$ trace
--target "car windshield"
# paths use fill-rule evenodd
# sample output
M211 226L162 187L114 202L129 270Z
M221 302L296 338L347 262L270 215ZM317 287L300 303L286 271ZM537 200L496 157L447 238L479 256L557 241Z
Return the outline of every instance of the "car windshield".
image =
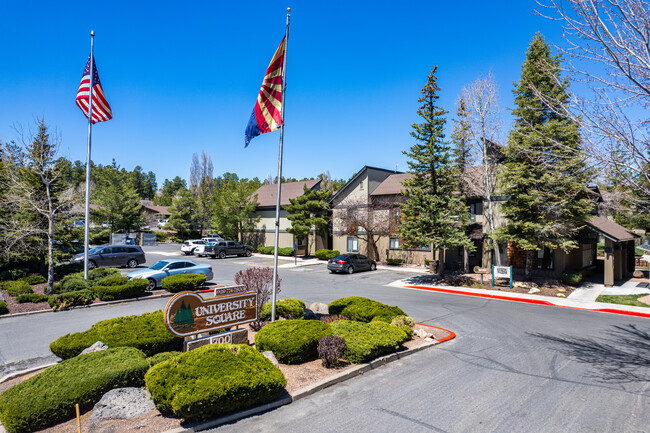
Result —
M89 254L93 254L98 252L104 248L105 247L97 247L93 248L89 250Z
M169 262L165 261L160 261L150 267L150 269L157 270L159 270L166 266Z
M332 261L343 260L347 260L349 257L349 255L338 255L332 259Z

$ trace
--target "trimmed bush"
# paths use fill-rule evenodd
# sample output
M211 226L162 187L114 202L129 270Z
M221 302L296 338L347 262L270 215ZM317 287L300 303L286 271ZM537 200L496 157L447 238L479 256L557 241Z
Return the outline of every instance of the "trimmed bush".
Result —
M92 290L101 301L109 301L135 298L144 296L148 285L148 281L144 279L136 279L129 281L125 284L119 285L94 286ZM108 277L112 279L117 277Z
M168 233L161 231L157 231L155 232L156 236L156 242L166 242L169 238L169 237Z
M88 279L92 282L97 282L103 278L110 277L121 276L121 272L118 268L110 267L97 267L99 268L90 269L88 272Z
M381 321L376 321L369 323L364 323L353 321L337 321L330 324L333 334L345 338L347 345L343 358L352 363L362 363L367 362L381 355L394 352L398 350L402 343L409 339L405 332L401 329Z
M9 312L8 307L6 302L2 300L0 300L0 315L6 314Z
M274 247L272 246L259 246L257 249L258 253L263 254L274 254Z
M49 297L46 295L34 293L27 293L29 294L24 294L16 297L16 301L19 303L36 303L41 302L48 301Z
M87 288L83 290L61 293L61 294L48 297L48 303L53 310L58 311L67 309L74 306L81 306L91 304L95 297L93 292Z
M380 320L390 323L394 317L407 315L399 307L393 306L389 306L380 302L363 297L352 296L354 297L341 298L334 301L328 305L329 314L340 314L346 316L352 320L364 322L370 322L374 320Z
M291 298L276 301L276 318L293 319L303 319L304 315L305 303L299 299ZM263 305L261 312L261 321L271 321L271 314L272 306L271 302L268 302Z
M246 345L210 344L172 358L153 366L145 375L145 382L154 399L157 408L165 413L171 413L190 421L197 421L271 402L283 394L286 381L281 371L269 360L256 350Z
M401 265L403 261L403 259L401 258L387 258L387 264L390 265Z
M7 430L12 433L37 431L73 418L75 414L75 404L78 403L82 412L91 409L101 398L103 394L114 388L143 386L145 373L149 367L145 356L141 351L131 348L117 348L91 353L59 363L0 394L0 419Z
M574 286L578 286L583 278L583 274L579 271L567 270L561 273L561 278L562 282L568 285Z
M22 280L28 284L33 285L45 283L47 282L47 279L41 275L31 275L21 278L21 282Z
M7 291L8 295L14 297L30 293L34 293L32 287L27 283L23 281L17 280L19 281L9 281L3 282L1 288Z
M60 278L70 274L79 272L83 270L84 266L82 262L70 262L68 263L64 263L55 265L54 270L55 276Z
M9 269L0 272L0 281L10 281L17 280L21 278L26 277L29 273L29 269L24 267L17 267Z
M176 293L187 290L191 291L195 290L206 281L206 276L202 274L180 274L166 277L162 279L161 284L162 288L172 293Z
M397 316L392 319L392 320L390 324L393 326L397 326L398 327L402 326L406 326L413 327L415 323L413 319L409 316Z
M183 353L184 352L176 351L172 351L168 352L163 352L156 354L152 356L147 359L150 365L153 366L174 357L179 355Z
M287 247L285 248L278 248L278 255L283 256L293 256L295 250L291 247ZM257 249L260 254L270 254L270 255L274 254L274 246L261 246L257 248Z
M128 277L123 276L119 275L121 276L111 276L105 277L97 281L97 286L115 286L122 285L126 284L129 280Z
M130 346L141 350L149 357L161 352L182 350L183 338L175 337L165 327L163 319L163 312L159 311L138 315L126 316L97 322L89 329L80 333L66 334L50 344L50 350L56 355L64 359L68 359L77 355L99 340L111 348L116 347Z
M74 292L82 290L89 289L90 285L88 281L83 279L84 278L79 278L75 276L69 275L62 280L61 284L60 293Z
M315 255L318 259L323 260L329 260L341 254L338 250L337 250L322 249L315 251Z
M329 335L321 338L318 343L317 349L319 357L322 361L323 366L327 368L336 367L347 349L345 338L334 335Z
M318 342L322 337L333 334L329 324L319 321L307 320L285 320L270 323L261 329L255 336L255 347L261 352L271 350L278 361L287 364L299 364L317 358L318 354L317 350Z

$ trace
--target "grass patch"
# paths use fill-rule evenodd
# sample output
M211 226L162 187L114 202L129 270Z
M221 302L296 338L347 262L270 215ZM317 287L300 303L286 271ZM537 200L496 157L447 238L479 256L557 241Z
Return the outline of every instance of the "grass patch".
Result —
M639 302L638 299L649 294L647 292L642 294L626 295L602 295L597 297L596 302L610 303L614 304L618 304L631 306L650 307L650 305Z

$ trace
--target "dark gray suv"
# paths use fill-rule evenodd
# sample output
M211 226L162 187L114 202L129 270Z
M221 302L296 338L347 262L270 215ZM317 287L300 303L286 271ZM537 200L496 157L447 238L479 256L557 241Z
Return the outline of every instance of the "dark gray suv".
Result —
M89 250L88 259L88 267L93 268L99 266L126 266L133 268L146 262L145 254L140 246L134 245L107 245L93 248ZM81 253L74 257L71 261L78 262L83 262L85 254Z

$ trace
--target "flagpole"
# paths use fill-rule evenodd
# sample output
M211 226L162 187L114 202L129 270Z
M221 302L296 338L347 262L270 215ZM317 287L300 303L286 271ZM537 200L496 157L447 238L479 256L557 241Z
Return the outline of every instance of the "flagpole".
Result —
M91 152L92 117L92 108L93 102L92 95L93 91L94 57L93 53L94 49L94 31L91 29L91 44L90 63L89 96L88 119L87 154L86 163L86 180L85 203L84 241L84 279L88 279L88 265L89 243L89 212L90 190L90 174Z
M285 39L285 45L282 74L282 97L281 112L282 124L280 128L279 149L277 192L276 214L275 225L274 259L272 300L271 321L275 321L276 301L278 265L279 224L280 218L281 189L282 169L283 148L284 126L284 113L286 102L286 67L289 31L290 17L290 8L287 8Z

